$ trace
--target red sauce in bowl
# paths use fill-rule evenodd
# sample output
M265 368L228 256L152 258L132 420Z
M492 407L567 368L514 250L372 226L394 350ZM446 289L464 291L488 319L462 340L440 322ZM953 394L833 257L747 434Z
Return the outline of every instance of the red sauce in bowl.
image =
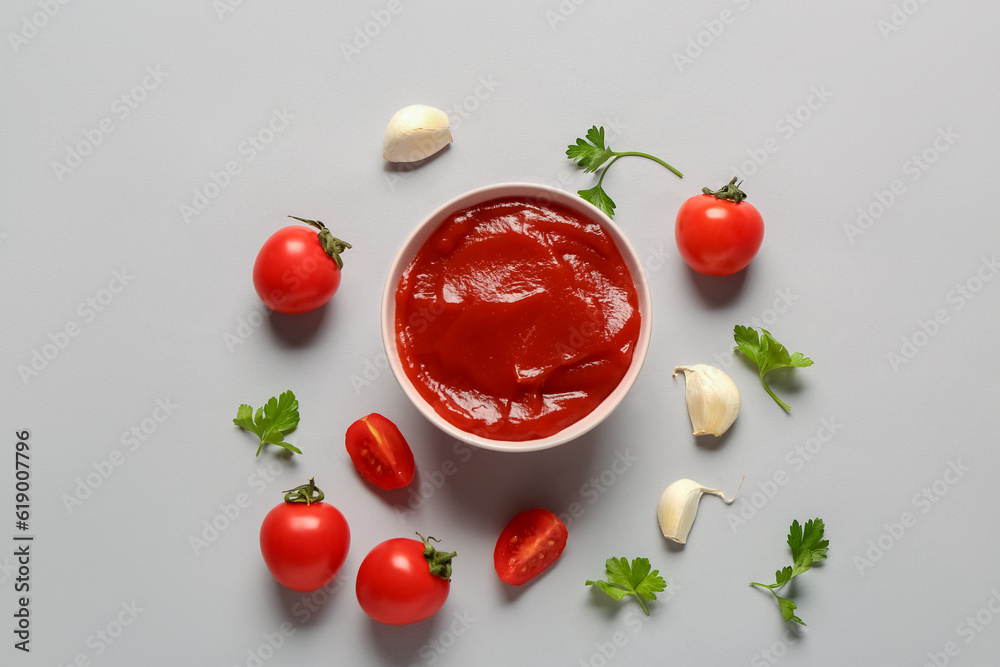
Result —
M629 368L640 331L638 298L633 279L616 245L599 223L558 204L503 198L481 203L450 215L421 247L402 275L395 294L395 335L400 361L413 386L441 417L463 431L489 439L519 441L543 438L554 434L589 414L615 389Z

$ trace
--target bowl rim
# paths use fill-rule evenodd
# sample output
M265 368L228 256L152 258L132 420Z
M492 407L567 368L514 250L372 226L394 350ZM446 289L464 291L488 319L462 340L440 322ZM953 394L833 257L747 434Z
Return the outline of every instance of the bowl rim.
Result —
M641 261L632 244L613 220L591 203L572 193L548 185L528 182L505 182L475 188L452 198L426 215L407 236L392 261L383 288L380 316L381 336L388 363L396 380L413 405L435 426L457 440L486 449L510 452L538 451L564 444L585 434L602 422L618 405L634 384L644 363L651 337L651 318L652 304L648 281ZM463 431L440 416L415 388L403 368L396 345L395 326L395 293L402 273L423 244L449 215L472 205L507 196L525 196L561 204L598 222L615 243L631 275L637 292L640 328L631 363L625 375L612 392L592 411L576 422L545 438L520 441L490 439Z

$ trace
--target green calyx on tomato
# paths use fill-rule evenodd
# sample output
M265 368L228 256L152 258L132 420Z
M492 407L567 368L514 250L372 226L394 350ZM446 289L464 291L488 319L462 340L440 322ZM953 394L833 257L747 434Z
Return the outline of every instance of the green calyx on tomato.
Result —
M739 203L746 199L747 195L739 187L743 181L737 182L737 177L733 177L731 181L718 190L714 191L707 187L703 187L702 193L712 195L719 199L722 199Z
M716 191L706 188L699 194L690 197L682 203L677 213L675 227L675 238L680 255L693 270L704 275L717 276L729 276L747 267L758 252L764 237L764 225L762 216L755 206L745 200L747 196L733 178L729 183Z
M457 552L442 553L436 550L430 541L441 542L437 538L431 537L426 538L418 533L415 534L422 540L424 547L424 557L427 562L431 574L441 578L446 581L450 581L452 573L452 559L457 556Z
M314 478L310 477L307 484L285 491L284 501L287 503L308 505L322 501L325 496L322 490L317 487L314 482Z
M344 250L352 248L350 244L333 236L325 224L320 221L304 219L294 216L287 217L306 223L320 231L318 237L325 252L334 260L337 265L338 269L343 269L343 261L340 255Z

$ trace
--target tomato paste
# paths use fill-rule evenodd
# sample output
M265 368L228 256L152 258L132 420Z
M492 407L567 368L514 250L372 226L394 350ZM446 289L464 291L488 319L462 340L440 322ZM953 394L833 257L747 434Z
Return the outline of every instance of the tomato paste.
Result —
M641 327L637 293L630 273L611 237L598 223L561 205L506 198L488 201L450 215L425 242L402 275L396 293L395 335L401 363L413 385L444 419L465 432L496 440L520 441L551 436L590 413L614 390L628 370Z

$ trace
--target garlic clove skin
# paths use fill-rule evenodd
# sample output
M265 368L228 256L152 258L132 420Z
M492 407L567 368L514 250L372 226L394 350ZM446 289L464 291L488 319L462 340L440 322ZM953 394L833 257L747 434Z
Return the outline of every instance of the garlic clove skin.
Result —
M727 500L722 490L706 488L691 479L681 479L674 482L667 487L661 496L657 508L657 520L664 537L670 539L679 544L685 544L696 515L701 496L705 494L716 495L720 497L728 504L732 503L736 496Z
M709 435L720 436L729 429L739 414L741 403L741 397L738 388L729 376L721 370L711 365L699 364L691 366L676 366L673 375L683 371L686 382L686 399L694 436Z
M383 157L388 162L415 162L426 158L436 153L453 141L448 116L444 111L427 105L410 105L396 112L389 121L383 137Z

